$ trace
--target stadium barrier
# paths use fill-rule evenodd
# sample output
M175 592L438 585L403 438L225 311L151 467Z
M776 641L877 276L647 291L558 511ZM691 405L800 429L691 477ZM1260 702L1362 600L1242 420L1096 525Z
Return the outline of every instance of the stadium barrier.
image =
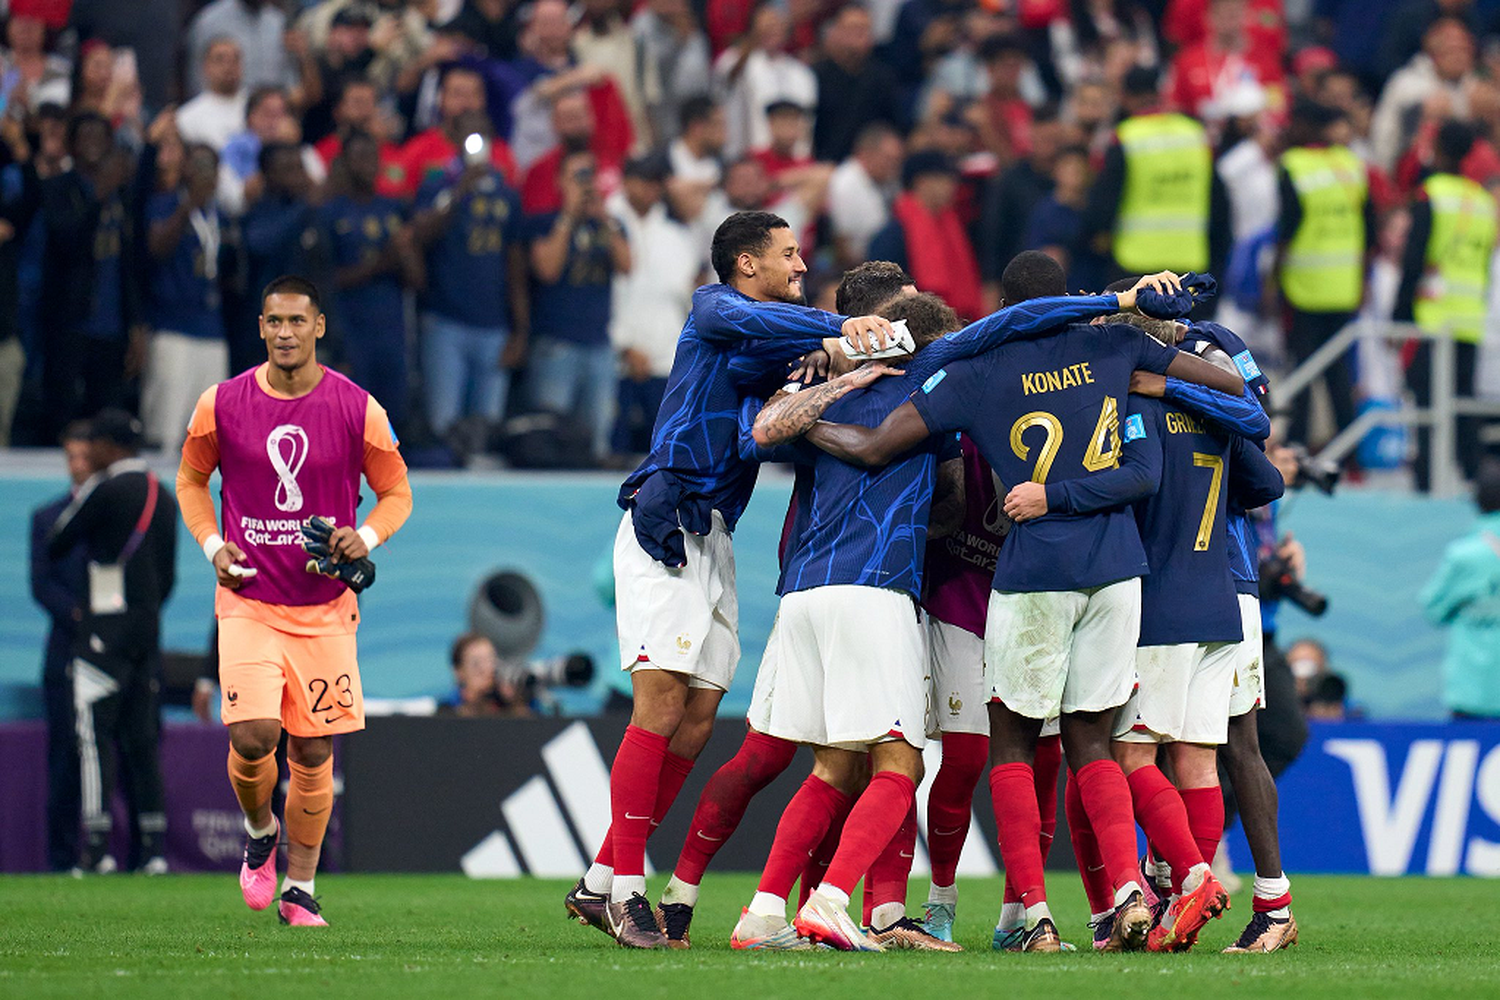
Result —
M582 873L609 824L608 764L627 722L623 715L587 720L533 719L375 718L366 732L337 746L340 795L324 856L326 868L394 872L463 871L474 877L542 876L572 878ZM1500 876L1500 723L1434 724L1313 723L1307 750L1279 780L1283 860L1289 872ZM168 810L168 861L175 870L235 870L242 845L239 811L223 773L226 736L218 726L169 725L162 736ZM41 723L0 724L0 871L35 871L44 868L45 732ZM716 870L758 870L782 810L812 765L804 753L752 803L739 833L725 844L714 864ZM740 725L726 720L717 729L676 804L647 847L656 870L669 869L687 833L693 804L715 768L734 754L744 732ZM996 874L998 856L986 782L975 797L975 826L960 865L960 875ZM940 762L940 746L927 748L927 779L919 793L919 814L925 827L926 789ZM1058 835L1048 861L1051 868L1072 867L1068 838ZM1252 869L1243 838L1235 829L1230 845L1237 870ZM927 872L926 853L919 840L914 874ZM123 812L117 807L117 830L123 829Z

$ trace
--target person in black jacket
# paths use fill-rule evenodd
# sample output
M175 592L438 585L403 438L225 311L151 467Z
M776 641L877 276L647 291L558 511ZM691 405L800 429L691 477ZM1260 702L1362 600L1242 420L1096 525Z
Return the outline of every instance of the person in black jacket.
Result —
M20 337L18 272L21 246L39 204L39 183L31 158L31 150L20 121L11 115L0 119L0 448L11 444L13 420L21 393L25 367L25 354Z
M36 509L32 514L30 544L30 577L32 597L50 617L51 625L43 659L42 684L47 727L48 792L47 797L47 852L49 867L54 871L67 871L77 862L80 778L72 686L69 670L75 636L86 598L86 557L82 545L77 545L60 558L53 558L48 552L47 534L93 471L88 425L78 421L64 432L62 442L72 483L68 492Z
M42 215L47 237L38 314L43 342L43 401L48 411L44 439L54 438L69 421L127 404L127 382L139 368L146 333L139 325L140 310L133 217L124 192L131 166L128 154L115 144L110 124L95 112L81 112L68 121L68 143L73 168L42 183Z
M163 844L165 821L159 758L159 706L160 614L174 584L178 509L171 494L136 455L143 434L140 422L122 410L103 410L91 424L90 441L95 474L84 483L48 533L48 555L57 560L82 542L88 555L87 594L73 647L72 678L80 763L83 823L87 839L78 868L107 873L118 866L108 851L110 803L118 766L122 768L140 841L135 855L151 875L165 871Z

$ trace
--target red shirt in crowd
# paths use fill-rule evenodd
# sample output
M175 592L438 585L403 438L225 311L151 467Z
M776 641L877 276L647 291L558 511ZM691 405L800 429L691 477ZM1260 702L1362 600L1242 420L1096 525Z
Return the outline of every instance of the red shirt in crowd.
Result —
M752 157L760 163L764 169L768 178L774 181L786 171L811 165L814 161L811 156L785 156L770 147L750 153Z
M520 191L523 211L527 213L542 213L562 210L563 202L559 173L565 154L563 146L556 145L528 168ZM595 185L604 198L620 188L622 181L622 162L617 158L612 158L598 149L593 149L596 164Z
M376 181L376 192L383 196L399 198L406 192L406 176L401 154L401 148L391 142L381 142L378 149L379 169ZM313 148L325 166L331 168L333 161L342 153L342 138L336 133L332 133L315 143Z
M400 150L396 160L402 175L402 185L399 194L406 197L414 196L423 179L429 171L442 171L460 154L460 148L449 139L440 126L435 126L409 139ZM512 187L516 181L516 169L514 159L507 144L498 137L491 140L491 162Z

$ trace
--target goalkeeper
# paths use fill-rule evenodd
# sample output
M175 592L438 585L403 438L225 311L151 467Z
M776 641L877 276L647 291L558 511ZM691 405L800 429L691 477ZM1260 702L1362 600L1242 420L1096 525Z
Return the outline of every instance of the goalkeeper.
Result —
M269 361L206 390L198 400L183 448L176 490L185 521L215 569L222 717L230 732L229 777L245 815L247 841L239 879L244 900L252 910L264 910L277 896L277 846L283 831L271 809L278 774L275 752L285 729L290 780L286 801L287 873L280 887L278 913L282 922L305 927L326 925L314 896L314 878L333 801L332 736L365 727L355 639L360 610L354 595L375 580L369 553L403 525L413 506L406 470L385 411L365 390L317 363L315 347L327 328L315 285L298 277L280 277L265 287L259 324ZM363 525L355 529L361 474L378 497ZM221 472L222 523L217 519L207 483L215 468Z

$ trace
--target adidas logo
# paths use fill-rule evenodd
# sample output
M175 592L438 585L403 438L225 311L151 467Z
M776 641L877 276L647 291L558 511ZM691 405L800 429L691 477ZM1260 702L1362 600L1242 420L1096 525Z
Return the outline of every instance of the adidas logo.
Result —
M539 877L570 878L581 877L610 826L609 768L586 724L576 721L544 745L541 754L547 774L536 774L500 803L505 829L496 829L463 855L460 862L463 872L473 878L511 877L526 874ZM654 873L648 856L645 874Z

